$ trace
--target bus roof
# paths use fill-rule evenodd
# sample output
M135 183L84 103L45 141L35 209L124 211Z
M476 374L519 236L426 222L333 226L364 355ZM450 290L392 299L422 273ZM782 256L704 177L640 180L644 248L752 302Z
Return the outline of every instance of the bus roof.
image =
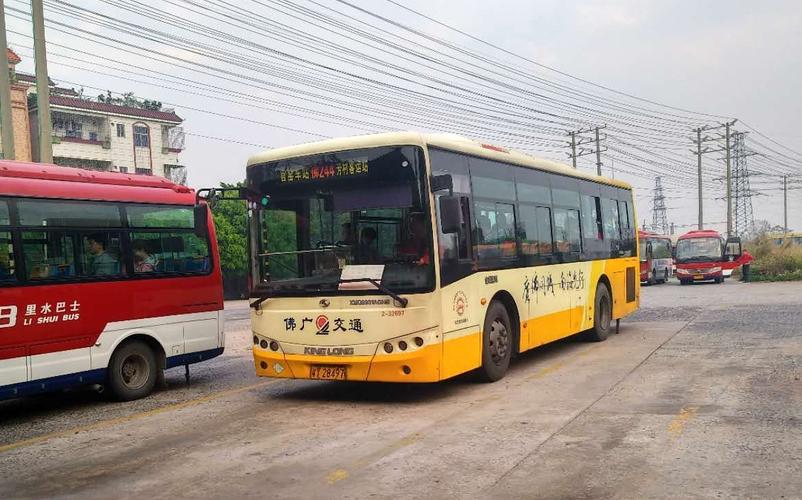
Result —
M262 163L323 153L373 147L407 145L435 147L522 166L594 181L625 189L631 189L630 185L624 182L581 172L561 163L536 157L502 147L476 141L454 134L426 134L415 132L390 132L392 133L371 134L331 139L268 150L252 156L248 159L247 167Z
M680 240L696 238L721 238L720 233L714 230L694 230L686 233L682 235L678 238Z
M144 202L156 203L189 204L194 203L194 190L160 177L96 171L46 164L0 160L0 196L16 196L46 198Z

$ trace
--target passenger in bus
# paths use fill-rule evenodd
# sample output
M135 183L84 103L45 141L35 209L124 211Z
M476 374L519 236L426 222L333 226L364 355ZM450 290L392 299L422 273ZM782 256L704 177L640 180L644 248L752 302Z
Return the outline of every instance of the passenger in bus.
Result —
M425 220L423 214L417 213L411 215L409 221L410 234L411 238L401 246L400 253L416 257L413 263L421 265L429 264L431 258L430 255L426 227Z
M107 237L101 232L88 236L87 240L89 247L89 252L93 255L89 264L88 275L97 276L118 274L119 264L119 260L107 250Z
M146 273L155 272L158 264L158 258L155 256L149 253L147 242L141 239L137 239L132 242L132 248L134 264L134 269L135 273Z
M8 279L13 278L13 273L11 267L10 260L8 254L1 249L0 250L0 280L4 280Z
M360 241L357 250L357 262L364 264L375 264L380 262L378 250L376 247L377 234L375 229L371 227L366 227L361 230Z
M336 243L339 245L346 245L350 246L354 245L355 241L353 228L351 222L346 222L341 225L341 239Z

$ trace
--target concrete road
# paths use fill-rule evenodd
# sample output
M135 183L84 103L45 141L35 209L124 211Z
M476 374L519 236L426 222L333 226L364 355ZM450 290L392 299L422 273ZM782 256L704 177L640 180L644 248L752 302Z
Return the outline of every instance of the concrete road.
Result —
M197 497L350 498L376 497L451 498L681 498L698 497L801 498L802 478L802 283L745 284L729 281L723 285L680 286L673 283L643 289L643 310L622 324L621 334L592 345L571 339L520 356L504 380L490 385L476 383L465 377L445 383L419 386L258 380L252 375L247 321L234 319L230 324L226 355L193 369L193 383L186 388L181 370L168 372L168 388L143 401L114 405L87 391L0 403L0 498L48 497L85 498L193 496ZM244 317L244 303L231 304L230 318Z

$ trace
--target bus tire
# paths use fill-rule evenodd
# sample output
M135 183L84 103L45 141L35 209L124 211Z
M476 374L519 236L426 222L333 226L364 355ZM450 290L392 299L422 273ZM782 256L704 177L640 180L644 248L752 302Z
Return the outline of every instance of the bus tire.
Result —
M594 302L594 325L592 329L587 332L587 338L592 341L597 342L606 340L609 335L611 330L612 314L612 303L609 290L605 284L600 282L597 286Z
M494 382L504 377L508 369L513 348L513 334L508 311L501 302L492 301L487 311L484 323L482 338L482 364L478 374L480 379L486 382Z
M111 358L108 369L108 386L113 397L120 401L129 401L145 397L151 393L157 381L159 368L156 357L152 349L146 343L139 340L133 340L123 344L116 349Z

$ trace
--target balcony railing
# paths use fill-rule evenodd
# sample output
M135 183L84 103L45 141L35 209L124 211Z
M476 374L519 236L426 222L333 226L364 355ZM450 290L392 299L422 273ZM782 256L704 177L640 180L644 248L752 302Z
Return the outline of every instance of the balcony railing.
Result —
M107 138L103 140L97 139L86 139L81 137L65 136L53 136L52 139L53 144L57 144L66 142L69 143L74 143L92 145L98 145L106 149L110 149L110 139Z

